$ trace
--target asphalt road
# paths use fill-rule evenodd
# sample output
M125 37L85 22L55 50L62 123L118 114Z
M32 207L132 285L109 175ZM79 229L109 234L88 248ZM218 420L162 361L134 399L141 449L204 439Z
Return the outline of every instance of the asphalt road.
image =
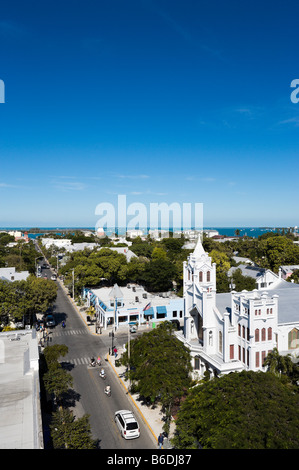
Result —
M106 449L156 449L156 443L148 427L142 419L133 403L108 362L101 360L107 375L106 381L99 377L100 367L93 368L89 364L90 358L100 355L102 359L106 357L113 340L108 335L102 336L92 335L58 282L58 293L54 308L54 315L57 325L50 331L51 344L65 344L68 348L68 353L61 361L63 366L71 372L74 381L73 386L74 394L70 403L77 418L88 413L93 438L97 440L99 448ZM114 421L114 412L121 409L128 409L133 411L140 426L140 438L129 440L123 439ZM117 333L114 339L114 343L118 348L128 340L126 334ZM104 393L104 388L108 383L111 387L111 397L107 397ZM49 269L42 269L42 275L47 274L50 279L51 273ZM61 328L63 319L66 323L66 328Z

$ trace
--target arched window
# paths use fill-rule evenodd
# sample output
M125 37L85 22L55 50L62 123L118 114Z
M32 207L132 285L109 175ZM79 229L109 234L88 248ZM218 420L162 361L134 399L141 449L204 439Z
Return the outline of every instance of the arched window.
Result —
M296 349L298 346L299 348L299 330L296 328L294 328L289 332L288 337L288 349Z
M268 329L268 339L269 341L272 340L272 329L270 326Z
M203 274L200 270L199 275L199 282L202 282L203 278Z
M210 282L210 271L208 271L207 274L207 282Z
M255 342L259 342L259 329L256 329L255 332Z
M261 331L261 340L264 341L266 340L266 330L264 327Z

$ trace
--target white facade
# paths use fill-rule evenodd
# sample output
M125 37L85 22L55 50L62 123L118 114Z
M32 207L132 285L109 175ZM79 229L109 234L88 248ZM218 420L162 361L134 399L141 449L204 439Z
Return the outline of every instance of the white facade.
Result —
M165 320L176 320L183 324L184 306L183 299L172 293L166 293L162 296L149 293L141 286L132 284L120 288L116 283L113 288L109 287L104 287L97 289L92 289L84 288L83 297L86 298L88 305L93 305L95 308L97 319L100 327L106 329L110 327L114 327L118 328L127 325L131 322L138 322L139 325L144 324L152 325Z
M30 274L29 271L25 271L17 272L15 267L8 267L6 268L0 268L0 280L4 280L9 281L11 282L16 281L26 280Z
M280 284L278 289L271 289L270 293L263 290L224 293L216 295L216 266L203 248L199 237L195 250L184 264L184 333L177 332L177 336L190 349L195 376L202 377L206 370L211 374L216 376L234 371L249 370L263 370L263 362L268 353L276 346L282 355L290 352L294 355L299 354L299 286L284 282Z

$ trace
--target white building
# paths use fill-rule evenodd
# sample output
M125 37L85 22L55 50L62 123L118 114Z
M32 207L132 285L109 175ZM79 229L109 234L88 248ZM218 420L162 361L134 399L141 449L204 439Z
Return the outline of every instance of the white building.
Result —
M0 280L5 280L11 282L15 281L26 280L30 274L29 271L25 271L17 272L15 267L8 267L4 268L0 268Z
M287 287L287 281L283 279L281 275L281 270L278 275L269 269L264 268L254 265L254 266L247 264L241 264L235 267L231 267L228 271L228 276L231 277L236 270L240 269L243 276L247 276L255 279L256 289L260 290L265 289L274 289L282 287Z
M216 376L234 371L249 370L264 370L262 364L269 351L277 347L280 354L292 353L294 356L299 353L299 285L284 282L279 284L277 288L268 292L264 290L245 291L216 294L216 266L203 248L199 237L195 250L184 264L184 331L177 333L178 338L190 349L195 376L201 377L207 371Z
M154 294L149 293L141 286L133 284L129 284L124 287L119 287L116 283L113 288L109 287L104 287L97 289L92 289L84 288L83 297L87 299L89 305L93 305L95 308L99 325L105 329L112 326L118 328L122 326L127 325L131 322L138 322L139 325L144 324L152 325L154 323L166 320L177 320L183 324L183 299L172 293Z
M44 448L40 400L39 367L39 355L36 331L34 330L20 330L13 332L0 332L0 449L40 449Z
M42 241L42 245L47 249L48 249L52 246L56 247L57 248L65 248L71 245L71 239L62 239L46 238L42 238L41 241Z

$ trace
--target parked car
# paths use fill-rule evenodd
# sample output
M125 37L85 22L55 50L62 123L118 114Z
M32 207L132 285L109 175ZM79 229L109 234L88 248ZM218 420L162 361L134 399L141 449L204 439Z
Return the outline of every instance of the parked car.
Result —
M130 333L134 333L137 332L137 327L134 325L130 325Z
M140 435L140 428L138 423L134 415L131 411L127 410L120 410L115 412L115 420L116 424L120 431L123 438L127 439L131 439L138 438Z
M54 327L55 325L55 320L53 315L47 315L46 318L46 326L49 327Z
M51 280L56 281L57 280L57 276L53 274L51 277Z

